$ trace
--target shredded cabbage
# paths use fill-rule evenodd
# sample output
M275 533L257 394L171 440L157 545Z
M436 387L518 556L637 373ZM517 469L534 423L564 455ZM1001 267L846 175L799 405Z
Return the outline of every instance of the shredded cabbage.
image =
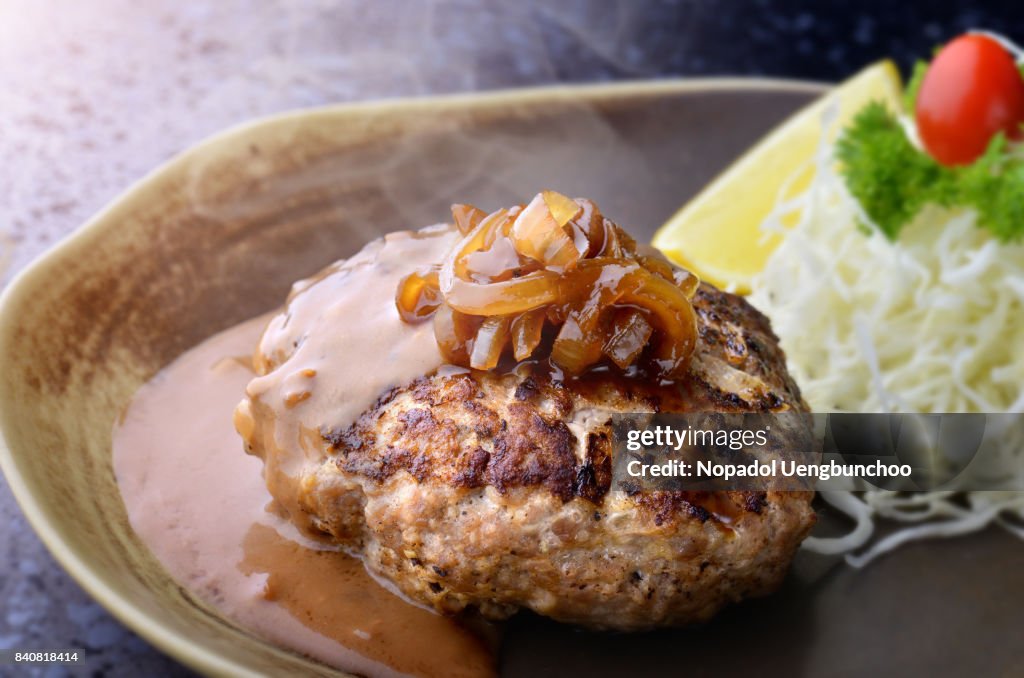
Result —
M976 224L974 212L925 208L893 244L880 233L848 191L834 161L834 146L824 134L816 155L791 181L813 169L814 175L807 190L793 197L787 185L761 229L786 235L754 283L750 301L769 316L787 354L790 369L813 411L900 412L1024 412L1024 244L1000 244ZM822 492L823 499L851 517L857 523L851 533L839 538L808 538L804 547L817 553L846 554L847 562L857 567L911 540L965 534L995 523L1024 539L1024 492L934 492L906 494L867 488L862 492ZM1007 431L1004 466L1024 482L1024 432ZM877 517L910 524L870 545ZM825 128L836 115L833 109L826 114Z

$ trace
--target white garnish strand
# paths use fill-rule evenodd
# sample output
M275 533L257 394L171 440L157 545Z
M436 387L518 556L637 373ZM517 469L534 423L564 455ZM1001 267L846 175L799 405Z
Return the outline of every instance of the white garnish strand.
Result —
M1024 269L1024 244L999 244L977 224L974 211L927 208L900 232L898 244L885 239L849 192L837 168L831 135L825 134L813 161L814 178L806 191L794 197L784 188L775 209L762 224L763 229L787 234L754 283L750 301L769 316L787 354L790 369L814 411L905 412L1024 412ZM1024 494L1017 492L931 492L906 495L866 487L862 493L822 493L823 499L854 519L855 529L840 539L810 538L803 545L810 551L829 554L847 553L846 561L857 567L911 540L965 534L995 524L1024 539ZM1001 442L998 465L1004 475L1024 485L1024 431L1018 426L997 433ZM871 544L875 520L879 518L910 524ZM834 118L835 110L829 110L824 127ZM917 131L901 120L909 136Z

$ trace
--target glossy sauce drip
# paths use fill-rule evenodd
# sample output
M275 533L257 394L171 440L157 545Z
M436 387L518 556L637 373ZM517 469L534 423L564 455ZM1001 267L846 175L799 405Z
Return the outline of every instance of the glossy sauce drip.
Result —
M304 540L293 526L265 510L271 498L261 477L261 461L244 453L232 423L232 411L253 374L247 357L269 317L253 319L211 338L177 359L140 389L114 431L114 469L133 528L174 579L235 622L269 641L340 668L369 675L482 676L494 674L494 658L489 644L454 621L403 601L369 576L358 559Z
M302 505L303 479L312 474L323 460L322 430L344 430L390 388L405 385L422 376L436 372L443 362L429 324L408 324L401 320L393 298L398 281L412 269L426 269L440 261L454 243L457 233L444 224L417 231L395 232L372 242L348 260L334 264L312 278L295 283L286 308L271 319L258 342L254 340L257 375L237 395L242 400L235 413L235 425L251 452L262 457L267 485L283 513L293 518L308 535L315 535Z
M462 237L431 276L415 275L402 279L395 296L405 322L420 323L433 311L434 334L447 362L483 370L492 370L509 348L518 360L546 356L569 374L579 375L606 359L623 368L642 363L655 378L683 378L697 341L697 320L691 301L699 282L691 273L676 267L655 250L640 246L618 226L602 216L594 203L546 190L537 194L528 204L499 209L489 214L469 205L454 205L451 212ZM539 350L545 326L558 331L548 351Z

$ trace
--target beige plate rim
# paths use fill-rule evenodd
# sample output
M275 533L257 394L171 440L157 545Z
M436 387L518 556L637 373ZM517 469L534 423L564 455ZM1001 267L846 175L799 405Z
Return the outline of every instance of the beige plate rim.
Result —
M444 106L468 109L498 107L507 102L527 103L555 99L568 99L590 101L611 100L633 96L653 97L699 91L754 91L779 90L813 93L823 92L831 84L804 80L771 78L709 77L629 81L605 84L557 85L422 97L398 98L337 104L289 111L245 122L208 137L171 158L132 184L98 213L66 236L15 276L0 296L0 324L14 321L6 317L15 299L46 266L48 260L65 254L87 235L102 230L120 210L125 209L136 194L163 175L178 171L214 144L250 134L258 129L301 119L363 117L388 111L425 112ZM0 393L0 467L17 502L29 523L52 555L77 583L119 620L162 651L198 671L209 674L254 675L243 666L190 643L188 638L170 629L103 584L79 558L76 552L63 543L22 479L17 458L4 442L2 432L8 415L2 407L6 396ZM0 342L0 356L6 349Z

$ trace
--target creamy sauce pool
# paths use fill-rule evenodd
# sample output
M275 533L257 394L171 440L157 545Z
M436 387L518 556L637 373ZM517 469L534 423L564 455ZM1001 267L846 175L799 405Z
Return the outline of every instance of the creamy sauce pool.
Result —
M317 530L304 522L306 514L301 505L303 482L323 460L322 430L344 430L391 388L404 385L419 377L435 372L443 363L431 321L412 325L401 320L394 302L399 281L413 271L439 264L455 243L459 232L443 224L416 231L393 232L369 244L353 257L330 266L315 277L295 283L286 308L269 322L256 347L254 361L259 375L249 383L235 413L235 427L252 450L263 455L265 480L281 509L312 535Z
M335 329L309 337L291 337L287 314L257 318L218 334L178 358L139 390L114 432L113 465L133 528L177 581L243 627L266 639L340 668L370 675L474 676L494 674L494 656L486 641L460 624L404 601L369 577L359 560L302 537L296 528L273 511L260 460L245 454L231 414L244 394L282 412L303 415L284 419L293 434L309 418L337 425L355 418L384 391L437 368L441 361L429 327L401 324L392 301L397 280L415 266L436 263L455 237L449 230L396 234L371 244L345 264L295 286L305 303L290 305L291 313L318 313L316 324ZM249 356L259 340L263 351L285 351L292 369L255 379ZM291 445L281 445L283 458L267 461L291 472L311 461ZM234 417L243 434L247 423L245 406Z

